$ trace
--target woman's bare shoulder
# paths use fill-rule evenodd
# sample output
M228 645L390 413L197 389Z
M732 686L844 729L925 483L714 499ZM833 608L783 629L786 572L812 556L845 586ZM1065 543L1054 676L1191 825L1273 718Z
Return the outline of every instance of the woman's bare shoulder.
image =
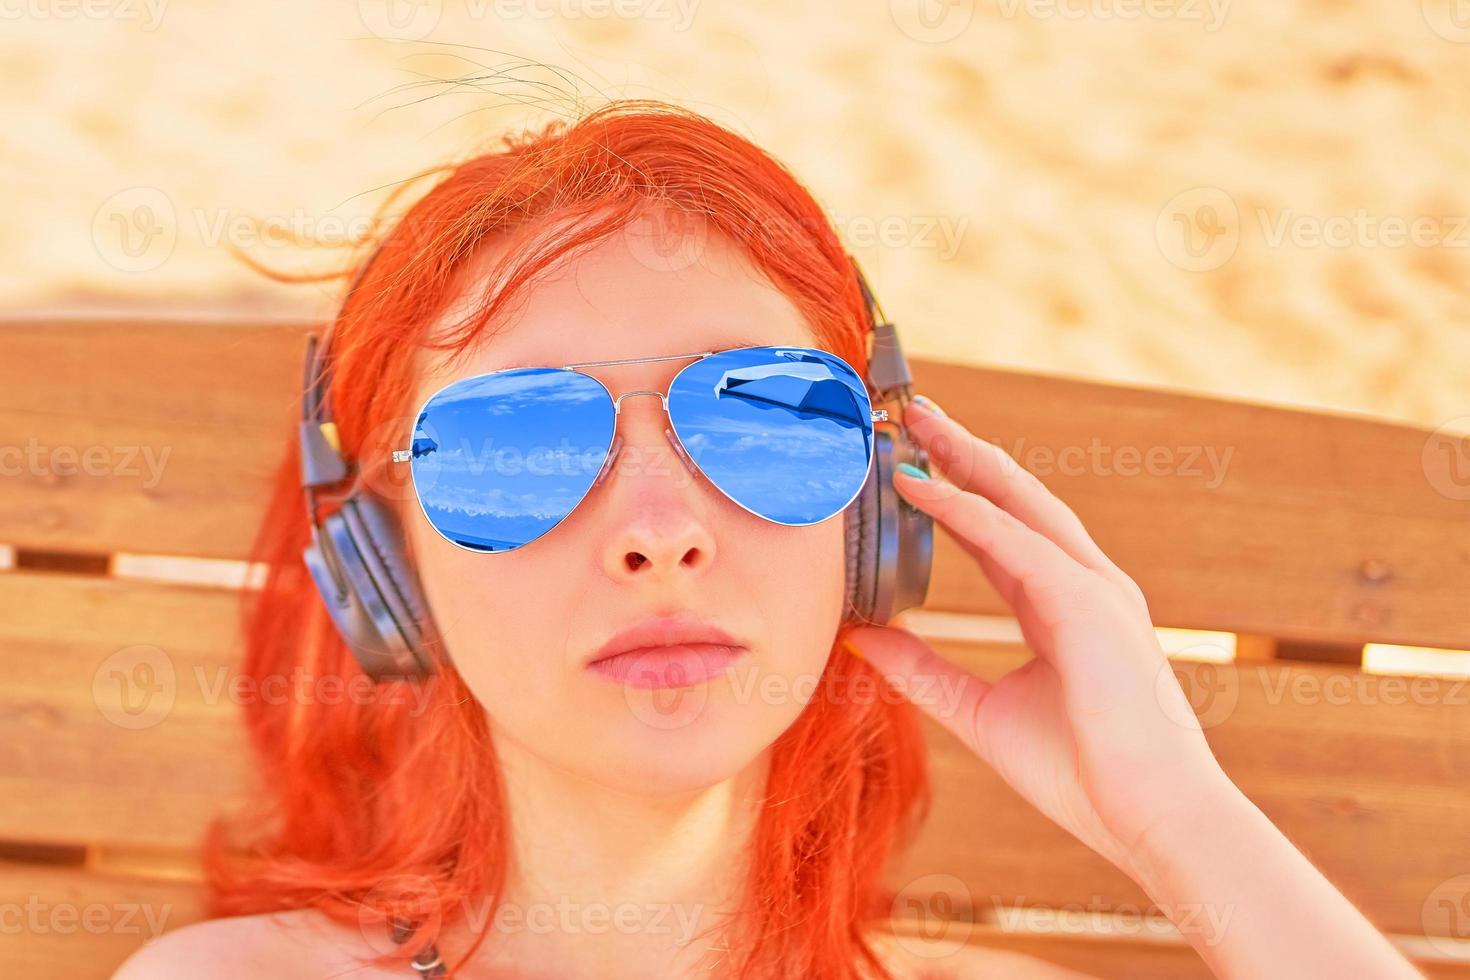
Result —
M315 910L304 909L209 920L174 929L136 951L113 975L113 980L170 980L205 976L227 980L268 976L289 980L324 977L349 972L354 980L405 975L404 971L391 972L364 966L364 959L383 951L382 944L370 944L358 931L334 922Z
M239 980L268 976L282 980L314 980L323 976L350 975L356 980L373 980L411 975L407 972L364 966L364 959L383 950L382 943L370 943L358 930L336 923L315 910L295 910L209 920L172 930L135 952L113 975L113 980L182 980L205 976L226 980ZM876 954L897 980L977 980L1001 977L1023 980L1089 980L1086 975L1020 953L959 943L941 953L916 942L907 942L883 928L873 928L865 934Z
M994 978L1017 978L1021 980L1092 980L1089 976L1025 954L968 943L958 943L939 950L917 941L909 942L881 928L874 928L865 934L877 955L898 980L990 980Z

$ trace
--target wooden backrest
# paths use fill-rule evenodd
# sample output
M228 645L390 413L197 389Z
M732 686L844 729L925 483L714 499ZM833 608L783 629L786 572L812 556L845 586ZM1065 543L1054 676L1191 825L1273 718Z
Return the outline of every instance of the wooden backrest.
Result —
M1452 962L1453 941L1470 937L1470 838L1470 679L1365 674L1363 643L1470 649L1470 452L1450 437L1386 422L917 360L917 385L980 436L1000 443L1076 509L1103 548L1143 586L1158 626L1227 632L1223 641L1198 637L1175 663L1220 760L1237 784L1384 929L1398 937L1436 975L1470 975ZM0 857L7 875L1 901L52 910L0 953L5 975L107 976L161 915L170 928L200 915L191 849L210 814L243 791L248 773L236 707L224 691L238 657L236 581L294 417L307 324L228 321L73 320L0 323L0 445L5 493L0 508L0 609L0 732L10 750L0 773ZM922 838L894 867L895 914L922 931L942 915L947 936L1021 949L1109 976L1205 976L1188 947L1131 916L1149 903L1131 882L1036 813L939 727L929 726L937 798ZM941 534L930 600L912 625L982 676L997 676L1028 656L991 618L1007 612L968 557ZM103 928L69 930L56 922L98 906ZM1072 912L1110 928L1065 929ZM1464 660L1445 652L1441 674Z

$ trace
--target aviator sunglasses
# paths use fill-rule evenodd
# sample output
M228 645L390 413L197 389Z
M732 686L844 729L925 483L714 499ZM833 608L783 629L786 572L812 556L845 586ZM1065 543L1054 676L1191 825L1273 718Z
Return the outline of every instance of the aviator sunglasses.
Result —
M638 395L658 395L670 422L664 433L675 449L724 496L754 515L781 526L808 526L834 517L855 499L868 477L873 458L874 422L887 420L887 411L873 409L865 383L847 362L833 353L808 347L756 346L684 354L500 370L456 380L427 398L417 416L410 448L393 451L392 461L410 463L414 492L429 524L449 542L469 550L494 553L514 550L541 538L569 516L603 478L617 454L616 423L623 399ZM602 382L579 368L694 358L677 372L666 392L637 390L614 396Z

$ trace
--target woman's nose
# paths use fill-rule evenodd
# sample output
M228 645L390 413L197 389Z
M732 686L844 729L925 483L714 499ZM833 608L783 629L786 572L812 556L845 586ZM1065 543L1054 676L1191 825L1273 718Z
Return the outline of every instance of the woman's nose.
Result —
M701 572L712 563L716 544L706 521L694 467L656 406L637 422L622 412L612 448L597 481L612 528L604 549L603 566L610 577L627 579L634 576L663 579L686 572Z

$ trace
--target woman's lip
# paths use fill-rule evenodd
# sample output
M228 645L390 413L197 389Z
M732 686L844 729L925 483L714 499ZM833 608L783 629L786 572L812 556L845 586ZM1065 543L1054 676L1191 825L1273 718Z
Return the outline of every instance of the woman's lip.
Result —
M663 645L631 650L591 662L586 668L601 678L633 688L656 689L687 687L705 682L721 674L726 668L748 652L746 647L709 643L690 643Z
M674 645L703 645L744 646L743 641L710 624L705 623L690 614L657 617L640 622L615 634L592 655L590 663L629 652Z

